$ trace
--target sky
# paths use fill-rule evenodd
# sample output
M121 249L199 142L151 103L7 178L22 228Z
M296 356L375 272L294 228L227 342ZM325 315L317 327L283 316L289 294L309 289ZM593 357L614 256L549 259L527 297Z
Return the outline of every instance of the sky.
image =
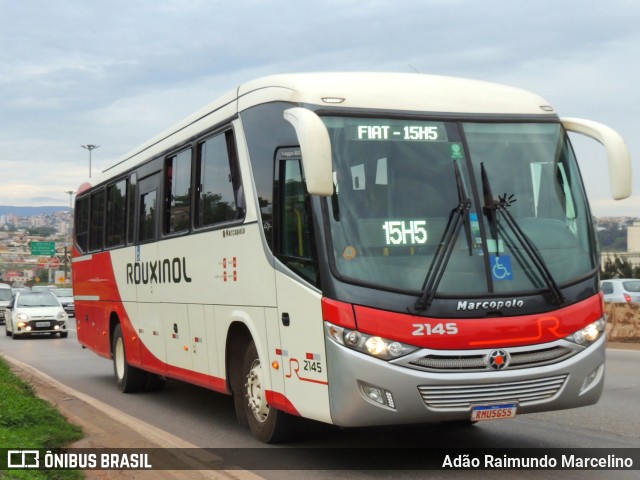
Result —
M585 118L607 124L623 135L631 153L634 175L631 198L619 202L611 199L605 153L600 144L572 136L593 214L597 216L640 216L640 3L636 0L282 0L25 0L0 0L0 205L28 206L69 205L75 190L89 177L89 152L80 145L99 145L92 153L92 171L94 175L137 146L246 81L270 74L317 71L366 71L415 72L480 79L527 89L545 98L561 116Z

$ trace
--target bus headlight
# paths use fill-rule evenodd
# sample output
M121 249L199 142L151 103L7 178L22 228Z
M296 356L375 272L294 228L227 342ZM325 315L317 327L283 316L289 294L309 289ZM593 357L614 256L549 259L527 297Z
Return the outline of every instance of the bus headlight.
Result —
M378 336L365 334L356 330L352 330L325 322L325 329L328 336L339 344L360 352L365 353L380 359L391 360L408 354L416 351L418 347L391 340Z
M17 314L16 315L16 319L20 321L24 322L28 321L29 318L27 314L25 313L19 313Z
M581 345L587 346L593 343L601 337L605 329L605 319L599 319L599 320L590 324L566 337L565 340Z

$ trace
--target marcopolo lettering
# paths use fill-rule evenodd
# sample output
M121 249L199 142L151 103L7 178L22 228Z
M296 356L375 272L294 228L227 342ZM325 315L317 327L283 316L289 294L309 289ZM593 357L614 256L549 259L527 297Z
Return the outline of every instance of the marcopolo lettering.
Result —
M127 284L146 284L179 283L183 282L190 283L192 279L187 272L185 257L176 257L172 259L165 259L148 262L140 262L128 263L126 266L126 274Z
M457 307L457 311L489 310L499 310L503 308L523 308L524 304L524 300L510 299L511 300L474 301L463 300L458 302Z
M239 228L235 228L223 230L223 238L231 237L233 236L244 235L245 233L245 228L243 227L237 227Z

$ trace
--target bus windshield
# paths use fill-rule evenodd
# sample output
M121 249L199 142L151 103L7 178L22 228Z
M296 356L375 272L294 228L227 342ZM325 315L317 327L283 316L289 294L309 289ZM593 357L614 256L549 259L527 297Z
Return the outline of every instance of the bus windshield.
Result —
M463 213L465 228L449 240L451 249L437 286L437 295L504 295L550 289L550 285L564 285L592 273L596 267L596 255L587 203L574 155L560 123L443 121L389 118L323 117L331 139L334 170L335 193L327 202L334 273L347 281L394 291L419 292L425 288L427 274L441 255L437 252L451 218L461 208L460 185L469 198ZM503 220L499 209L504 210L514 224Z

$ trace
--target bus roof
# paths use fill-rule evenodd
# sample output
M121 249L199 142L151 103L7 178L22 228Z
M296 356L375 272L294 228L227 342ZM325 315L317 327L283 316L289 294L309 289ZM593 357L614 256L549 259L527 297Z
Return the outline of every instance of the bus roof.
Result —
M482 81L452 77L411 73L339 73L309 73L283 74L264 77L244 83L127 154L105 170L92 181L94 185L121 173L136 164L156 156L187 139L232 117L246 109L259 104L278 101L350 109L374 109L380 111L395 111L452 114L556 115L546 100L525 90ZM84 183L78 193L90 186Z
M276 99L294 102L321 105L328 103L322 99L332 98L345 99L340 103L331 103L331 105L346 108L363 108L441 113L548 114L549 105L544 99L527 91L494 83L461 78L411 73L379 73L308 73L275 75L248 82L238 88L239 106L240 111L253 105Z

